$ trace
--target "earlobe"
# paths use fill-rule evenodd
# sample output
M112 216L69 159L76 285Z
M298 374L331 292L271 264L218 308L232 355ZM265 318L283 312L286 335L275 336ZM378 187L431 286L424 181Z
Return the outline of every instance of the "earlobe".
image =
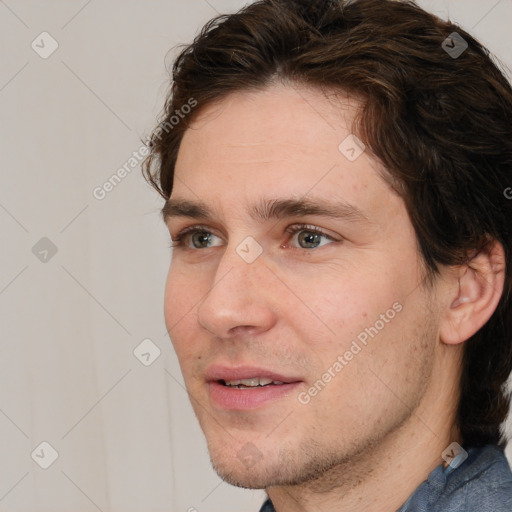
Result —
M457 268L452 276L453 283L447 301L447 307L441 320L440 331L441 341L447 344L458 344L464 342L472 336L489 320L496 309L503 293L505 270L505 256L503 247L499 242L495 241L490 243L474 256L468 264Z

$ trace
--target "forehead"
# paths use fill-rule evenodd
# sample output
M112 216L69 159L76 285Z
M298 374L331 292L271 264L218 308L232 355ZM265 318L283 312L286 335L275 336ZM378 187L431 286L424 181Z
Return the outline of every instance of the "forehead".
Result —
M353 152L347 155L345 146L353 144L352 127L360 105L359 101L341 94L327 96L317 89L279 84L256 91L244 91L231 94L220 101L202 109L186 131L181 144L175 170L175 182L172 198L199 200L210 203L220 210L237 205L241 207L254 204L255 199L286 197L300 198L311 195L333 201L340 199L350 202L359 201L362 210L367 205L377 206L390 191L380 176L383 167L366 151L352 160ZM354 146L354 151L360 153L360 147Z
M360 102L341 93L328 95L316 88L294 85L274 84L261 90L241 91L233 93L201 110L184 135L183 145L187 145L187 139L200 144L202 149L226 158L249 157L261 157L262 147L268 157L285 156L293 157L310 152L336 154L340 138L350 133L352 124L360 106Z

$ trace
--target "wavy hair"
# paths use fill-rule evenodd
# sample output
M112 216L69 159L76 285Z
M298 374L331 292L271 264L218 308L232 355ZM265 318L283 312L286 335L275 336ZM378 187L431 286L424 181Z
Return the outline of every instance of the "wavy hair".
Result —
M263 88L277 79L356 95L362 102L355 131L373 154L384 163L390 184L402 197L415 230L420 250L430 281L439 273L439 265L457 265L470 263L469 254L482 249L493 239L503 244L506 257L505 288L497 309L487 323L465 343L457 421L464 445L505 444L500 428L508 413L510 401L505 384L512 370L512 314L511 301L512 279L512 199L507 199L505 191L512 186L512 88L486 48L460 27L426 12L411 1L381 0L259 0L234 14L218 16L206 24L191 45L182 49L172 68L172 82L161 121L150 137L150 153L143 167L144 176L165 199L171 195L175 165L182 137L190 122L201 109L235 91ZM454 31L467 43L467 48L456 58L444 49L455 46ZM198 105L177 123L172 119L188 104Z

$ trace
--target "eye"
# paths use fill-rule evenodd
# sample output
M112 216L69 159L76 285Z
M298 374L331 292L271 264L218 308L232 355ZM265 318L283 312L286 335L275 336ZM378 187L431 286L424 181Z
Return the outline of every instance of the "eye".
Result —
M331 243L335 241L335 239L314 226L306 225L294 225L296 226L291 226L285 231L292 235L289 243L294 246L303 249L314 249Z
M181 231L172 241L171 247L176 248L180 247L192 249L204 249L219 246L223 243L221 239L206 228L199 226L192 226Z

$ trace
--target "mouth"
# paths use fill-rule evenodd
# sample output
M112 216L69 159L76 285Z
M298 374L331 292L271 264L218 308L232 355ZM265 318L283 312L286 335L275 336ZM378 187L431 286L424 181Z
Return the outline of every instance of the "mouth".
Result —
M224 410L247 410L260 408L270 403L275 402L287 396L303 381L297 377L284 375L261 368L244 366L245 367L228 367L215 365L209 367L205 374L209 395L213 405Z
M273 385L281 385L285 383L282 381L275 381L265 377L255 377L247 379L240 379L225 381L227 380L221 379L217 382L231 388L240 389L250 389L258 387L263 387Z

